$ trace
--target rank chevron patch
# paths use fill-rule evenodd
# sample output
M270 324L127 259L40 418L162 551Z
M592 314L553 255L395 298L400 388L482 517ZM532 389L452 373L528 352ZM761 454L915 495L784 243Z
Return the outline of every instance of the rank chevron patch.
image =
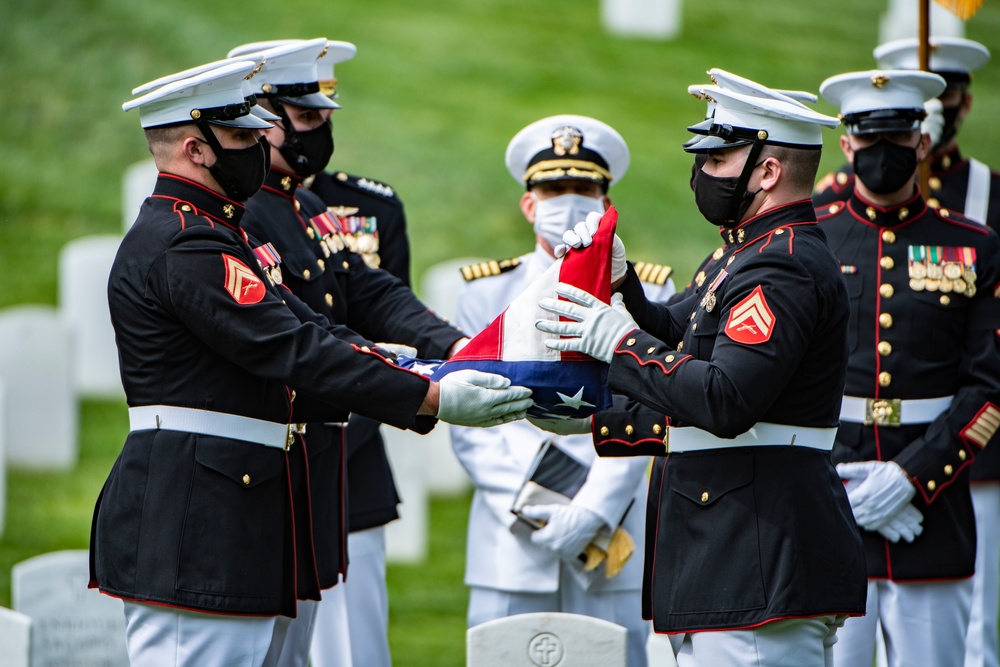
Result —
M254 272L237 258L224 253L222 255L226 270L225 287L236 302L243 305L259 303L264 297L266 290L264 284Z
M767 303L760 284L754 291L730 310L729 318L725 328L725 333L734 341L746 344L759 344L767 341L771 336L775 322L775 318Z

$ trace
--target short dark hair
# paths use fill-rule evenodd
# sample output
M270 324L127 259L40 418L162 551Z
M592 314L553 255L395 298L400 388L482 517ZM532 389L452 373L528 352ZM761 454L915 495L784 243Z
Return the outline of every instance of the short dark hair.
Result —
M180 123L175 124L153 127L145 129L145 136L149 150L155 159L164 159L169 158L168 151L191 130L192 123Z
M798 149L785 146L765 145L760 158L774 157L781 163L783 168L782 172L788 180L789 184L797 188L811 192L817 175L821 157L821 150L815 149Z

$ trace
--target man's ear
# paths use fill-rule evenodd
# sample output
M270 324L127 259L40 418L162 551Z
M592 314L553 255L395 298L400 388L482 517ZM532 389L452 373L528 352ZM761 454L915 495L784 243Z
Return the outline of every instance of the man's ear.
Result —
M761 165L765 170L760 182L760 187L766 191L773 189L779 182L782 172L782 165L780 161L773 157L767 157Z
M612 201L609 195L605 194L601 199L605 212L611 207Z
M849 164L853 164L854 151L852 149L848 135L845 134L840 136L839 141L841 149Z
M920 140L917 145L916 150L918 160L922 160L927 157L930 151L931 141L930 135L926 134L920 134Z
M532 192L528 191L523 194L519 203L521 211L528 222L533 225L535 221L536 207L537 200Z
M209 147L193 136L188 136L183 141L181 147L181 151L187 159L196 164L203 166L207 166L208 161L212 159Z

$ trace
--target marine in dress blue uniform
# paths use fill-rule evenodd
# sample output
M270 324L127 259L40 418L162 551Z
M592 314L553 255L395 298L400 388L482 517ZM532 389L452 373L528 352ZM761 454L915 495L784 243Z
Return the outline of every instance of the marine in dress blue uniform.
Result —
M930 138L919 130L925 102L941 93L946 82L934 73L898 70L877 70L833 76L822 84L821 95L840 108L848 133L840 142L858 175L847 198L820 208L821 225L841 266L851 301L850 360L834 460L846 481L864 541L869 580L868 617L849 620L834 651L836 663L845 667L873 659L876 621L881 621L890 665L960 664L969 614L976 539L967 468L993 438L1000 421L1000 357L996 332L1000 310L994 291L1000 278L997 234L949 209L929 207L913 182L918 159L929 150ZM891 471L878 485L882 506L873 512L860 484L873 484L853 477L856 471L869 476Z
M476 393L432 383L393 365L390 356L352 342L356 335L321 318L275 281L253 252L254 241L241 227L244 200L260 187L267 155L258 133L269 124L251 114L244 83L260 63L249 58L167 84L123 105L126 110L137 108L161 176L121 246L110 273L109 299L132 429L96 503L91 540L91 586L125 601L127 645L134 665L273 664L288 617L296 615L297 600L317 599L320 587L314 557L303 421L343 421L354 408L398 427L427 431L434 413L460 423L470 418L493 422L517 415L513 405L483 411L472 408ZM503 390L479 395L495 408L520 391Z
M708 85L705 92L717 103L708 133L685 149L707 157L698 160L692 184L700 211L719 227L725 244L701 265L706 277L666 305L648 302L631 267L619 288L624 302L606 305L570 287L561 294L571 301L542 300L541 306L572 320L556 323L538 322L538 328L563 337L546 342L551 348L579 350L610 362L609 383L617 396L615 409L594 415L594 437L599 453L657 452L666 462L654 470L647 507L647 546L643 606L656 631L683 635L678 664L825 665L843 617L864 613L865 573L861 542L842 483L830 460L847 362L848 303L845 287L808 199L821 148L820 126L835 127L838 122L793 100L751 95Z
M600 568L594 581L580 581L572 563L603 524L614 529L620 524L641 545L646 464L641 460L597 459L590 438L583 435L553 436L524 421L513 427L482 430L452 428L452 447L475 487L469 515L465 582L470 588L468 626L519 613L550 611L583 614L611 621L628 628L628 666L644 667L649 626L642 618L638 594L641 587L641 564L638 558L630 559L616 576L607 576L606 564ZM534 251L516 258L466 266L461 270L465 281L458 299L457 324L470 334L482 331L555 262L554 250L564 233L591 212L603 212L609 204L608 189L625 175L629 160L628 146L613 128L595 119L576 115L556 115L536 121L518 132L508 145L505 162L512 177L523 189L519 208L536 235ZM569 516L550 517L546 531L532 534L510 511L541 445L549 440L589 468L586 481L568 507L591 522L578 531L583 544L558 548L572 527ZM674 293L670 266L644 262L639 268L650 299L664 300Z
M358 221L358 216L332 211L313 193L302 186L303 180L323 171L334 149L329 113L337 104L320 89L316 53L323 59L347 51L341 42L282 41L260 54L265 63L255 78L262 103L280 114L284 137L271 137L271 167L259 192L248 201L243 225L249 232L272 243L281 256L284 284L307 304L333 322L349 326L371 340L411 344L425 358L446 358L451 347L465 336L430 312L401 281L384 271L370 268L359 253L358 236L342 226ZM313 515L322 588L331 588L347 574L347 522L342 487L326 481L350 476L350 466L344 467L351 450L372 450L366 462L383 467L370 470L376 483L383 483L387 474L394 502L397 497L376 421L357 422L357 416L344 435L323 424L308 424L309 440L317 442L315 458L310 457L310 475L317 509ZM290 630L289 644L280 661L280 666L305 665L309 659L311 617L297 619ZM336 643L337 663L342 663L343 633L320 630L320 634ZM315 86L317 92L287 96L283 91L300 86ZM291 119L307 109L316 115L304 124ZM254 51L255 43L232 50L231 55ZM391 661L384 631L380 640L386 648L380 659ZM303 62L297 76L290 74L295 59ZM271 82L277 71L287 80L281 84ZM359 664L374 664L365 660L359 655ZM330 234L329 225L339 228ZM395 515L394 503L388 509ZM291 140L295 148L284 145Z

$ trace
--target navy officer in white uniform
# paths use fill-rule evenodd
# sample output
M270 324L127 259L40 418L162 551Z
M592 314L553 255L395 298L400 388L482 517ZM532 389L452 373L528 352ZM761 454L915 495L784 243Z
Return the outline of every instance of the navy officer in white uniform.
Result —
M638 667L646 665L645 644L649 629L640 612L641 558L633 557L616 577L599 576L590 587L575 579L566 561L576 559L602 526L623 528L641 543L646 461L639 459L597 459L590 436L555 437L556 444L591 468L586 483L570 504L553 511L546 527L532 534L510 531L516 520L509 510L540 445L553 436L522 420L514 428L452 429L452 446L475 486L469 522L465 583L470 587L468 622L470 627L498 618L527 612L558 611L589 615L617 623L629 629L628 665ZM591 212L603 212L610 204L607 187L623 177L629 164L629 151L620 134L604 123L585 116L561 115L544 118L525 127L510 142L506 152L506 166L516 182L525 189L520 200L521 213L535 231L534 251L513 259L464 267L466 281L460 294L457 325L471 335L482 330L555 261L554 248L568 229ZM651 300L664 300L674 292L669 266L645 264L636 268L647 281L643 283Z

